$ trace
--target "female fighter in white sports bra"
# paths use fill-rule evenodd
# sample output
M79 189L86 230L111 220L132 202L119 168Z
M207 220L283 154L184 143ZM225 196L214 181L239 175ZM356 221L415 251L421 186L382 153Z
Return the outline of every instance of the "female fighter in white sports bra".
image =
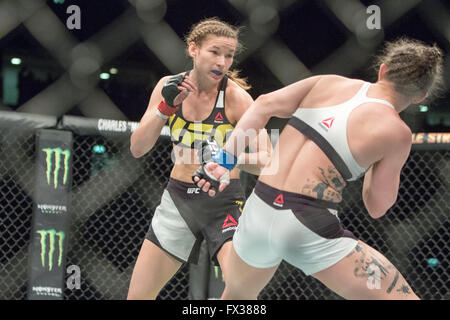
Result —
M408 39L400 39L387 45L384 54L380 57L379 78L375 84L334 75L313 76L258 98L243 116L225 145L203 168L210 179L194 178L198 186L211 195L216 193L209 187L220 182L219 193L226 187L225 173L234 166L235 158L242 150L237 141L244 138L248 129L262 129L271 116L291 118L280 136L271 161L263 170L252 194L247 201L233 240L233 248L227 263L228 271L223 299L255 299L272 277L283 259L324 283L329 288L346 299L419 299L404 278L386 257L354 236L341 226L336 210L347 182L365 174L362 195L366 209L372 218L381 218L396 201L401 170L409 155L411 146L411 131L398 115L411 104L419 103L427 97L439 81L442 64L442 54L439 48ZM375 288L367 285L375 277ZM276 174L271 173L273 167L278 168Z

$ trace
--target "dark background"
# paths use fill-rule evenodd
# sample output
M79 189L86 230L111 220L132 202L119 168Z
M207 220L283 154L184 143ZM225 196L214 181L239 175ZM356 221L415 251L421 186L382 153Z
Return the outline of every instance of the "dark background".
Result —
M326 1L298 0L273 1L219 0L210 1L162 0L129 1L121 0L33 0L2 0L0 8L13 22L0 24L0 53L2 57L2 75L4 83L10 69L17 73L17 98L12 100L5 98L8 88L4 86L1 92L0 109L61 116L66 114L90 117L139 121L145 111L152 88L162 76L189 68L190 64L181 46L171 49L170 43L174 40L163 33L144 39L157 26L165 25L182 41L191 25L203 18L216 16L232 24L242 26L242 40L246 50L235 58L235 65L252 86L250 93L253 98L314 74L334 73L375 82L377 73L372 67L374 55L381 49L383 41L405 36L416 38L430 44L437 43L447 55L449 48L449 32L450 2L441 0L409 1L368 1L348 0ZM438 98L427 102L428 112L420 112L419 106L412 106L401 115L414 132L449 132L450 114L448 105L449 61L445 58L444 86ZM99 48L100 53L97 65L81 83L90 85L81 89L73 75L79 44ZM365 30L366 41L352 27L356 21L364 24L369 15L364 8L373 4L380 6L382 30ZM181 57L186 59L170 68L155 53L154 48L169 43L168 55L175 53L174 59ZM81 29L68 30L66 23L71 14L66 11L70 5L78 5L81 15ZM118 73L105 80L98 79L100 72L108 72L111 67L118 68ZM21 57L22 64L14 67L10 62L12 57ZM278 54L273 48L287 50L290 60ZM284 78L279 76L287 71L292 62L293 72ZM109 48L132 38L128 43L119 49ZM68 89L68 95L61 94L62 82ZM77 65L87 66L81 59ZM299 64L305 67L296 72ZM128 15L128 20L122 18Z

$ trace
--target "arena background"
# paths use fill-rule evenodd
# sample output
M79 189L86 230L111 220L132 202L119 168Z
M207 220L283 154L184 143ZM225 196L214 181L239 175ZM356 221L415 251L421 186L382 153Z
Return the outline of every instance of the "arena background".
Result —
M361 180L346 189L347 201L341 204L341 219L345 226L359 237L385 254L400 270L420 297L431 300L449 299L449 226L450 130L449 93L450 3L444 0L367 1L351 0L294 1L216 0L209 1L155 0L70 1L66 0L0 0L0 52L2 57L0 103L0 300L49 299L109 300L125 299L132 270L142 241L169 175L172 163L170 159L171 146L165 131L153 150L142 159L134 159L129 152L129 137L146 108L151 91L160 77L191 68L182 40L192 24L206 17L215 16L242 27L242 39L245 49L236 59L235 65L253 86L249 93L254 97L315 74L333 73L375 81L376 73L370 66L383 41L408 36L439 45L445 53L444 86L438 98L433 101L411 107L401 115L415 133L413 150L403 172L398 202L382 219L374 220L367 215L360 197ZM211 267L204 253L198 266L184 266L162 291L158 299L217 299L223 286L220 270ZM341 299L322 285L284 262L276 275L260 295L259 299ZM39 151L44 143L50 143L51 154L57 154L56 141L70 151L70 161L58 172L48 170L49 161ZM377 5L380 10L381 29L368 29L369 5ZM243 173L242 178L248 194L254 185L255 177ZM267 129L282 129L286 121L271 119ZM79 283L73 278L80 271Z

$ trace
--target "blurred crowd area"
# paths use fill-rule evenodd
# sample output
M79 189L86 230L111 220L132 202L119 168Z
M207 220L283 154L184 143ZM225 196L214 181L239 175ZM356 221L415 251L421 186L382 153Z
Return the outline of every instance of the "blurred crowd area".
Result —
M231 24L241 27L241 39L244 49L242 53L236 56L234 65L253 87L248 91L255 99L261 94L276 90L284 86L312 75L331 73L376 82L377 71L372 68L375 55L381 50L383 42L406 36L440 46L446 55L450 51L448 24L450 20L450 2L442 0L424 0L386 1L352 0L339 1L329 0L219 0L215 1L149 0L112 0L107 2L82 0L65 1L43 0L0 0L0 53L2 60L0 75L3 88L1 92L0 109L59 116L72 115L139 121L146 109L152 89L161 77L190 69L193 65L186 54L183 39L193 24L204 18L215 16ZM440 96L423 108L414 105L401 115L414 132L427 131L445 132L450 130L449 97L449 60L446 56L444 66L444 86ZM70 30L66 24L71 14L66 11L69 5L77 5L80 12L80 28ZM367 20L373 11L366 10L373 5L379 8L381 29L367 28ZM16 55L22 57L21 65L11 65L11 59ZM14 83L4 80L12 75L17 78ZM100 73L108 73L108 78L99 79ZM11 90L18 90L14 95L6 97ZM116 68L117 73L110 73L110 68ZM275 122L279 127L284 121Z

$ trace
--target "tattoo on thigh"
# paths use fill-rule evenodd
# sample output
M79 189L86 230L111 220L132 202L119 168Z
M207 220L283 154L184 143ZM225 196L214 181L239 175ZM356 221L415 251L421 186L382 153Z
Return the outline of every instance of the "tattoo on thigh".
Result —
M411 294L412 292L409 286L405 283L404 284L403 283L399 289L397 289L397 293L398 292L405 294Z
M395 291L397 292L405 294L411 294L412 292L411 288L405 283L404 283ZM390 294L396 285L398 281L400 274L398 270L397 270L393 281L389 287L386 291L389 295Z
M368 256L365 250L361 246L357 245L354 250L361 255L355 260L354 276L357 277L365 278L369 276L378 276L381 278L377 280L385 279L389 273L389 269L393 268L392 265L381 262L376 258L372 255Z
M386 278L389 274L392 269L396 271L392 282L389 286L385 292L389 294L392 293L394 289L397 285L399 283L400 275L399 271L395 269L393 265L386 261L381 261L373 256L373 255L367 252L364 248L359 245L357 245L353 251L347 256L349 257L356 253L355 260L354 276L359 278L363 278L372 277L376 280L381 280ZM394 291L406 295L412 294L412 290L407 283L403 280L401 285Z
M397 270L393 281L389 287L386 292L389 294L395 286L397 282L399 277L399 273L398 270Z
M407 294L411 294L412 292L411 288L405 283L403 283L396 291L400 293ZM388 294L391 293L397 283L400 274L397 269L397 271L395 274L394 280L386 291Z

